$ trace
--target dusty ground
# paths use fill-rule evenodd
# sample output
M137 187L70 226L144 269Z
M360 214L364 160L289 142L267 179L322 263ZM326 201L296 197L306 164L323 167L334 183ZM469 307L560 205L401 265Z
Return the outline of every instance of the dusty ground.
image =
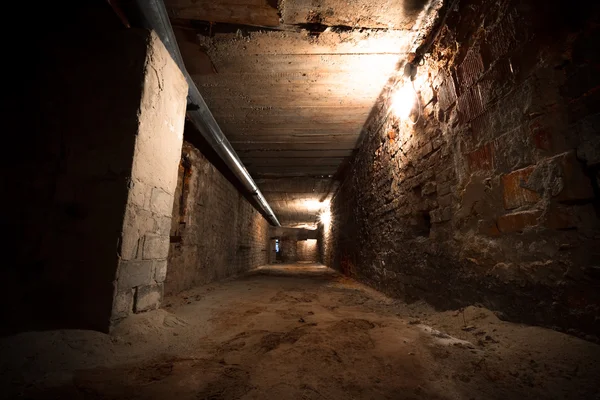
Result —
M600 346L554 331L502 322L486 309L470 307L462 311L438 313L422 304L408 305L388 298L326 268L312 265L284 265L260 268L238 279L201 287L167 300L165 309L135 316L119 326L112 336L86 331L33 332L3 339L0 343L2 396L13 398L136 399L529 399L600 399Z

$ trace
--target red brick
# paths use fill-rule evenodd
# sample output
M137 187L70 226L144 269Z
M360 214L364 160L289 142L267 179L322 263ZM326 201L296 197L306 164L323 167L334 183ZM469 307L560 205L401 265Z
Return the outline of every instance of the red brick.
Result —
M536 203L540 198L539 194L534 191L522 187L522 184L525 183L535 168L535 166L531 166L526 168L514 171L502 177L503 195L504 205L505 209L513 209L527 204Z
M537 225L538 223L538 219L541 215L541 211L537 210L518 212L505 215L499 217L497 221L497 226L500 232L507 233L522 232L525 228Z
M489 143L466 155L467 156L469 167L471 172L477 171L488 170L493 170L493 146Z

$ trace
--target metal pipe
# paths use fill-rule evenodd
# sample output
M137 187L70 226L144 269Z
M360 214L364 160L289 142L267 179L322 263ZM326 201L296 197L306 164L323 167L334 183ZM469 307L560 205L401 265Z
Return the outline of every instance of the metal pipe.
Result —
M168 51L183 73L188 83L188 108L187 115L190 120L244 186L256 200L259 206L266 215L271 224L275 226L281 226L276 216L256 184L222 131L213 116L195 84L185 67L163 0L134 0L143 18L146 28L154 30L162 41Z

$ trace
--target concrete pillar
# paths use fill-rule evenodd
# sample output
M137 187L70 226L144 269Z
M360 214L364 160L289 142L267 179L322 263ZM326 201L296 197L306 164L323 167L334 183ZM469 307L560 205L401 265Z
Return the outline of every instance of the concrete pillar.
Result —
M18 140L1 176L9 193L2 229L9 234L7 267L1 283L3 332L65 328L91 329L108 331L112 322L131 313L158 307L165 277L173 196L181 151L187 90L185 79L156 35L148 31L118 28L118 30L53 32L38 40L34 59L13 98L15 104L10 113L3 110L11 135Z
M152 32L148 38L141 99L138 115L138 128L135 141L131 174L129 181L129 190L119 248L119 256L111 320L123 318L133 312L140 312L159 308L163 293L163 283L166 277L168 252L170 243L170 232L174 195L177 184L177 176L182 144L187 91L188 87L184 77L157 36Z

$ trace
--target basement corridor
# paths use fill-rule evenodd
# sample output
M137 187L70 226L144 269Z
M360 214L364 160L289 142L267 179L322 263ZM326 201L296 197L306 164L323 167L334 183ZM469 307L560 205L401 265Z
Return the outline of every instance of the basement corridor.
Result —
M91 331L75 330L24 333L2 340L0 350L3 355L0 374L12 391L3 395L37 399L477 399L597 399L600 346L553 330L503 322L488 310L471 306L463 310L436 312L423 303L408 304L393 299L319 264L299 263L260 267L236 278L198 287L164 300L163 308L132 316L119 325L111 335Z
M3 117L6 144L1 167L3 256L0 290L0 399L225 400L600 399L600 1L572 3L537 0L92 0L75 2L6 2L5 21L19 21L19 30L8 27Z

